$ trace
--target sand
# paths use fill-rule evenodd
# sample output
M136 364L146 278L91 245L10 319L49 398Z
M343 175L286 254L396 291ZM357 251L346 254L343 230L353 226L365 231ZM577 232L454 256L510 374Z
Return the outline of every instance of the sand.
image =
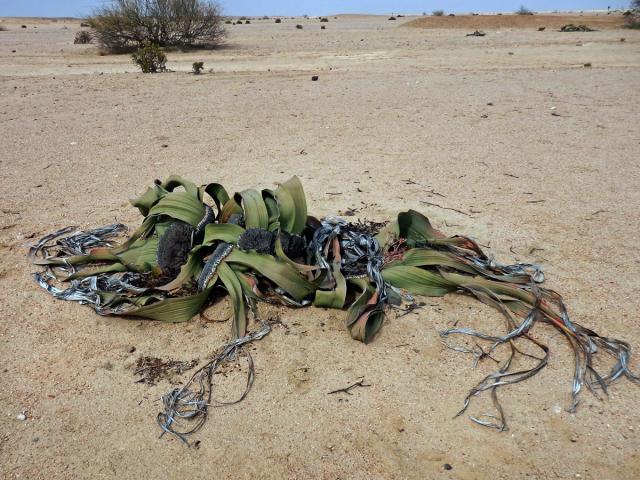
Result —
M303 181L312 213L322 216L356 208L356 218L391 219L400 209L419 208L444 232L472 235L501 261L539 262L547 272L548 286L564 294L572 319L605 335L621 338L640 349L640 239L640 165L638 161L640 94L640 32L609 28L590 33L537 32L537 28L486 28L486 38L465 37L465 30L405 28L414 18L340 16L321 31L318 20L253 21L251 25L230 26L227 47L214 52L169 53L170 74L138 74L127 56L100 56L95 46L72 45L79 21L5 20L0 35L0 208L0 364L0 473L2 478L421 478L482 479L531 478L619 479L640 477L640 414L636 408L639 389L623 379L603 402L585 391L577 414L567 413L573 357L564 340L542 325L533 332L552 347L551 363L539 376L500 393L510 429L502 434L454 416L468 390L495 366L490 360L473 369L473 358L444 348L437 333L456 323L492 331L503 327L498 313L465 297L427 298L425 308L399 319L391 312L378 338L368 346L351 340L343 325L343 311L263 309L261 315L279 316L284 324L255 346L256 382L248 398L240 405L213 409L209 422L195 437L200 447L187 449L175 439L158 438L158 398L173 386L168 380L153 386L135 383L134 364L143 355L204 362L230 335L230 323L197 319L178 325L100 317L84 306L54 300L32 282L26 248L34 239L69 224L92 227L118 220L136 227L141 219L128 202L154 180L174 172L203 183L217 181L234 190L270 187L296 173ZM370 385L348 396L326 394L363 376ZM230 311L225 300L208 310L209 318L224 320ZM230 374L220 394L239 391L242 379ZM470 414L491 411L488 397L473 401ZM206 73L197 77L188 73L193 60L204 60ZM24 410L28 420L15 419Z

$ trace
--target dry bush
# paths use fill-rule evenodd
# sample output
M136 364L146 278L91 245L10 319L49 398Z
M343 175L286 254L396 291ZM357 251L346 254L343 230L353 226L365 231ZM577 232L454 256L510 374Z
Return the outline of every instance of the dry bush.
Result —
M163 47L194 48L213 48L220 44L224 36L223 19L220 14L221 10L216 2L209 0L111 0L110 4L97 10L93 17L87 20L94 32L94 37L105 51L116 52L131 51L148 43Z
M627 28L636 29L640 29L640 0L634 0L631 4L632 9L627 11L624 13L625 23Z
M8 29L4 26L0 25L0 31L5 31Z
M433 16L444 16L444 10L434 10L432 13Z
M281 23L281 19L280 18L276 18L278 19L275 19L275 23Z
M92 43L92 36L90 32L86 31L82 30L84 31L78 31L75 36L74 40L74 44L88 44Z

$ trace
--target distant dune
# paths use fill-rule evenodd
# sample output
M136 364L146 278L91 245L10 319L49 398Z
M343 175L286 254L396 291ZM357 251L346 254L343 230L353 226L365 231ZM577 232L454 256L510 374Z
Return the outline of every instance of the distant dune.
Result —
M585 24L592 28L601 29L621 28L624 24L624 18L619 14L586 14L556 14L522 15L511 14L499 15L480 15L432 16L423 16L401 25L405 27L422 28L453 28L476 29L519 28L531 28L546 27L552 29L557 29L567 24Z

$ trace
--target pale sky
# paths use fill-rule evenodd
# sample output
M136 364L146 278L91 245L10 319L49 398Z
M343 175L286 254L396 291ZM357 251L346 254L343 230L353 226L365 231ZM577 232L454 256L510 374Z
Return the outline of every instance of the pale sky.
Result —
M606 10L608 5L614 8L624 8L629 5L628 1L566 0L542 0L518 1L496 0L474 1L467 0L447 1L389 0L331 0L319 1L283 0L220 0L225 14L234 16L283 15L295 16L307 14L313 16L347 13L376 13L380 14L399 13L413 13L430 12L435 9L442 9L448 12L460 13L467 12L513 12L522 5L534 11L575 10ZM95 7L102 5L108 0L0 0L0 16L42 16L53 17L60 16L83 17L89 15Z

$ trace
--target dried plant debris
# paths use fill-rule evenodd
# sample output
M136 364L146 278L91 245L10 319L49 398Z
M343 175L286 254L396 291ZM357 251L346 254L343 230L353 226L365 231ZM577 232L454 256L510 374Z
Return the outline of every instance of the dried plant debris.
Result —
M251 334L250 315L260 301L298 308L308 306L346 310L345 327L353 338L368 344L382 328L387 310L405 300L410 304L397 317L427 307L414 296L440 297L449 294L469 295L497 310L505 319L503 331L483 331L457 326L440 333L450 349L473 354L476 363L486 359L496 364L496 371L483 378L469 391L459 414L465 413L475 397L486 392L493 401L495 413L469 416L477 424L506 431L506 416L498 400L498 389L533 377L547 365L551 349L536 338L535 330L543 324L558 331L575 353L570 411L576 411L582 389L605 394L612 383L624 377L638 384L640 379L632 370L630 345L622 340L604 336L571 320L560 294L542 287L545 277L539 266L531 263L501 264L485 253L477 242L464 235L448 236L434 228L427 217L414 210L400 212L393 222L349 221L335 217L316 218L308 214L305 193L297 176L272 189L249 189L230 195L221 184L211 183L200 186L175 175L157 182L132 203L144 217L141 225L122 242L115 241L127 230L121 223L82 232L71 226L44 237L30 249L29 258L42 269L33 278L54 297L90 305L98 314L145 318L169 322L185 322L204 310L221 290L228 293L233 314L230 342L182 388L164 396L165 411L157 418L162 429L186 441L186 436L198 430L207 418L214 374L228 362L247 356L250 366L246 394L253 383L253 363L244 345L263 338L271 329L267 321ZM140 366L152 382L163 369L179 370L187 366L151 362ZM453 339L463 335L478 343L472 348L454 345ZM462 211L423 201L427 205L469 215ZM600 358L612 359L607 370L602 370ZM529 364L520 368L520 357Z
M161 380L171 380L173 376L181 374L195 367L200 361L196 359L189 361L178 361L170 359L164 360L156 357L144 356L137 359L134 375L141 377L135 383L143 383L149 385L156 385Z
M570 24L568 24L561 27L560 32L590 32L597 31L587 26L582 24L578 25Z

